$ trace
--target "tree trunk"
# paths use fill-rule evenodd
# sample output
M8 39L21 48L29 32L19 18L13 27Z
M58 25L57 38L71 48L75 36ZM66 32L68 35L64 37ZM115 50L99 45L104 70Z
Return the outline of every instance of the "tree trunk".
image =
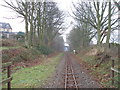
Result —
M44 2L43 5L43 11L42 22L41 35L40 34L41 38L41 45L44 45L45 44L44 39L45 27L45 18L46 6L46 2Z
M101 43L100 42L101 37L100 32L100 20L99 7L99 2L97 2L97 21L98 19L97 29L98 39L97 43L99 47Z
M37 29L38 41L38 46L40 46L41 40L40 34L41 28L41 17L39 16L41 16L40 12L41 14L40 10L41 6L39 5L41 5L39 1L38 3L38 7L39 7L37 11Z
M28 4L26 1L25 12L25 17L24 15L25 23L25 28L26 32L25 39L25 44L28 48L29 47L28 38L28 17L27 19L28 15L28 11L27 13L28 6L27 8Z
M28 23L27 16L25 16L25 28L26 32L25 39L25 44L28 48L29 47L28 38Z
M29 43L30 41L30 46L33 46L33 42L32 44L33 40L33 18L34 6L34 2L32 2L32 9L31 13L32 11L30 22L30 36Z
M109 45L110 36L111 30L111 0L109 2L109 6L108 11L109 9L108 20L108 29L106 42L106 46L110 48Z

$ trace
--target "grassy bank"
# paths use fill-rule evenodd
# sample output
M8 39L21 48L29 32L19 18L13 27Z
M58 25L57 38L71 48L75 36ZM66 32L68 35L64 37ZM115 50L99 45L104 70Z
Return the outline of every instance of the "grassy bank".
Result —
M5 62L10 62L8 61L15 62L28 61L29 61L33 60L37 58L41 55L42 55L41 52L34 48L30 49L27 49L23 47L17 48L17 47L12 49L8 49L2 50L2 60L3 64Z
M45 56L50 54L53 53L52 49L51 49L46 46L39 47L41 46L37 47L35 47L27 48L25 45L18 41L8 40L3 40L2 45L0 48L0 51L2 51L2 61L3 63L8 62L12 61L10 62L16 62L29 61L37 59L39 57L41 57L45 55Z
M112 61L111 60L106 58L106 60L100 64L100 65L96 67L96 66L100 60L96 60L96 56L94 52L95 51L90 48L89 48L85 50L80 52L77 56L77 57L81 58L78 60L81 60L79 61L83 63L87 65L86 66L90 71L90 72L93 76L97 77L98 81L100 82L103 87L110 88L118 87L118 83L116 82L118 79L118 75L119 74L115 73L115 78L113 78L117 80L115 80L115 84L113 86L112 84L112 77L111 72L112 72L110 68L111 68ZM115 67L117 70L118 66L118 58L116 57L114 57L115 63Z
M59 63L60 59L63 54L60 54L55 57L49 58L46 60L41 64L40 65L29 68L23 68L12 74L13 78L12 83L11 81L12 88L34 88L38 87L49 77L50 77L55 70L55 66Z

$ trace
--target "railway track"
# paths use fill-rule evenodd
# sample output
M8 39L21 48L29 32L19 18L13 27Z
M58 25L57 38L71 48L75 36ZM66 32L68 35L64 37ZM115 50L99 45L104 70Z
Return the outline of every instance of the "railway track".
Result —
M71 59L67 53L66 56L66 61L65 74L65 81L64 82L65 88L79 88L78 85L77 81L78 77L78 76L77 72L76 74L74 68L72 64Z

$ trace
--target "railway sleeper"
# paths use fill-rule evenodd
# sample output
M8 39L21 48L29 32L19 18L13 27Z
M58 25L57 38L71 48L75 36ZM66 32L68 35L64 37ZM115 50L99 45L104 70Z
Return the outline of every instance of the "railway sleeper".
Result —
M66 76L69 78L67 79L72 78L73 80L73 76L71 75ZM80 77L75 75L74 77L77 79Z
M76 88L75 85L76 84L67 84L67 88ZM78 86L77 85L77 87L78 87Z
M68 76L67 79L73 79L73 76Z
M67 82L74 82L74 80L72 79L68 79Z
M70 87L76 86L74 85L76 84L72 84L70 83L65 86Z
M74 74L70 73L67 73L67 75L72 75L70 74L75 75L79 75L79 73L72 73Z
M75 78L79 78L80 77L76 75Z

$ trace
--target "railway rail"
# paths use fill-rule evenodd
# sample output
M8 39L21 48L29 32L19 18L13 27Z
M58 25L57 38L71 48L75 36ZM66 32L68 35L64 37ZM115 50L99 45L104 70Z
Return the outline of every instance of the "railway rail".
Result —
M65 88L79 88L77 81L78 77L79 78L77 73L75 73L75 71L71 61L71 59L67 53L66 55L66 61L65 74L65 81L64 82Z

